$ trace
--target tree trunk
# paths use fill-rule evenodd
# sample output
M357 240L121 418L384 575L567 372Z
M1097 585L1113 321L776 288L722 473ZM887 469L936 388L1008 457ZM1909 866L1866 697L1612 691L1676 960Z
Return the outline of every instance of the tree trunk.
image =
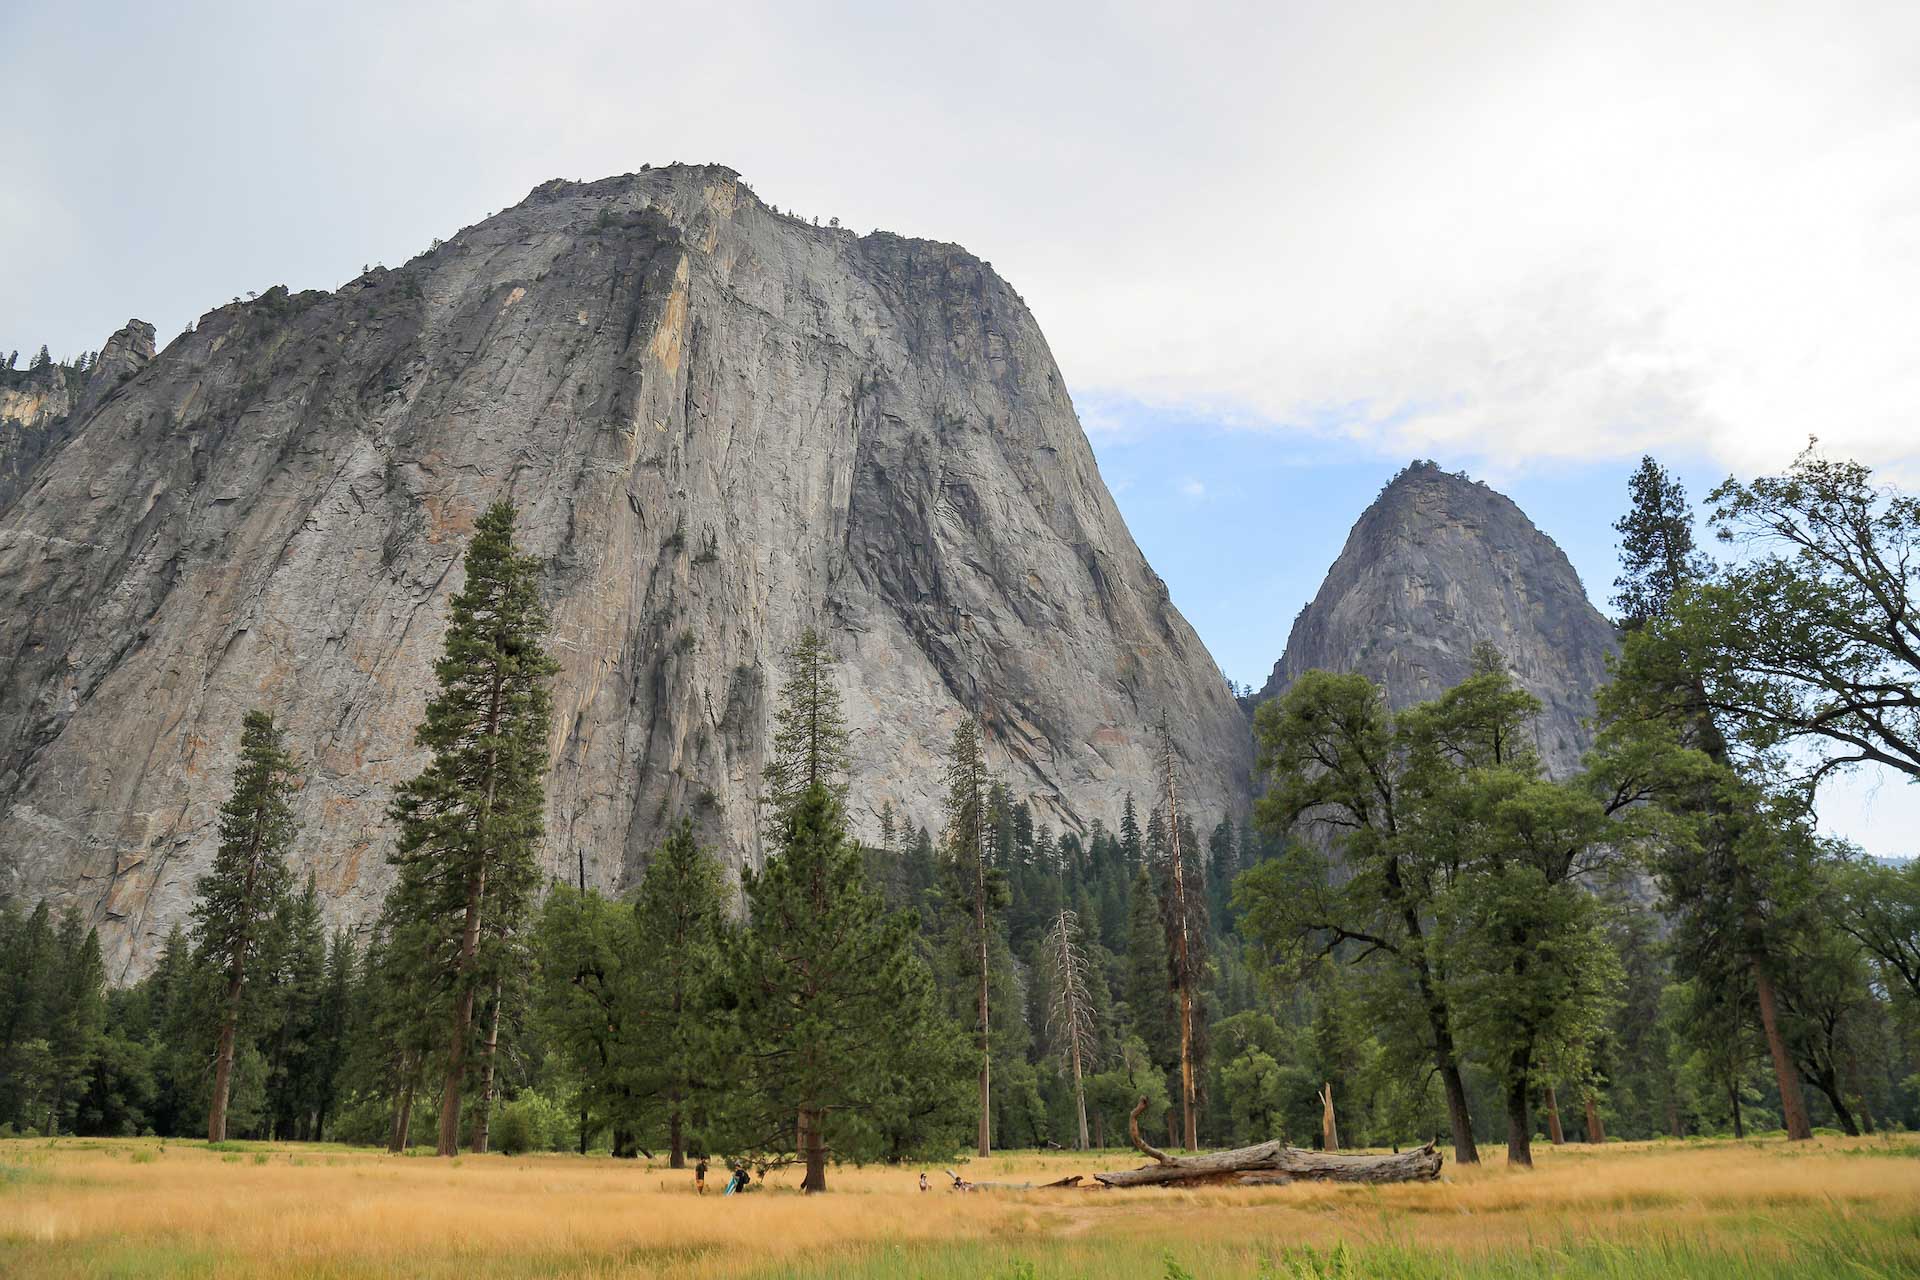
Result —
M236 1040L240 998L243 986L243 962L237 954L230 975L216 1053L215 1070L208 1119L208 1142L220 1142L226 1139L227 1115Z
M1429 1019L1436 1069L1442 1081L1448 1109L1450 1131L1455 1150L1456 1164L1478 1164L1479 1158L1472 1128L1472 1121L1459 1069L1448 1007L1433 983L1432 976L1424 957L1416 957L1414 962L1417 986ZM1408 906L1403 913L1409 937L1422 947L1424 935L1417 912ZM1397 886L1397 871L1390 880Z
M1550 1084L1545 1086L1544 1100L1551 1143L1555 1146L1564 1145L1564 1133L1557 1104L1557 1095L1554 1086Z
M1859 1136L1860 1128L1845 1100L1837 1079L1830 1075L1813 1079L1814 1084L1828 1100L1835 1114L1836 1120L1843 1132L1850 1136Z
M1072 1047L1072 1063L1074 1094L1077 1118L1078 1149L1085 1150L1089 1149L1089 1132L1084 1090L1079 1039L1076 1031Z
M1330 1152L1337 1152L1340 1148L1335 1112L1332 1099L1331 1082L1326 1082L1323 1086L1321 1100L1323 1104L1322 1133L1323 1148Z
M822 1118L818 1113L802 1111L800 1125L806 1172L801 1187L802 1191L809 1193L823 1192L827 1190L826 1171L826 1156Z
M1736 1080L1729 1085L1728 1091L1734 1135L1737 1140L1745 1137L1738 1081Z
M1757 1003L1782 1102L1783 1121L1790 1140L1808 1140L1812 1136L1803 1096L1778 1023L1776 997L1760 942L1760 920L1756 909L1750 905L1743 911L1742 920L1750 949L1748 958L1755 981ZM1715 764L1731 770L1731 755L1725 740L1706 707L1708 702L1704 681L1695 675L1690 682L1698 711L1695 718L1700 747ZM1732 841L1733 806L1723 796L1711 805L1721 823L1720 839ZM1734 880L1741 897L1752 903L1746 874L1735 861Z
M475 993L468 979L475 963L487 874L486 849L481 849L481 862L469 873L462 940L453 978L461 993L456 1003L450 1040L436 1154L449 1157L458 1154L458 1125L465 1068L466 1042L471 1028ZM489 737L498 738L503 708L503 679L497 665L492 676L486 731ZM485 793L478 817L483 831L490 814L498 779L498 750L488 750Z
M976 903L976 927L978 947L979 979L978 1000L980 1067L978 1084L979 1108L977 1152L981 1158L989 1157L991 1148L990 1076L989 954L986 919L985 849L978 849L977 854L978 877Z
M1594 1093L1590 1090L1585 1092L1584 1100L1587 1130L1586 1141L1591 1144L1603 1144L1606 1140L1604 1124L1599 1114Z
M671 1111L669 1116L670 1144L669 1167L676 1170L685 1168L685 1149L681 1106L682 1100L679 1093L676 1089L670 1096Z
M487 1154L490 1143L490 1121L495 1092L496 1068L496 1055L501 1014L501 983L497 978L493 988L487 1038L483 1046L480 1104L475 1121L471 1148L475 1154Z
M1094 1143L1096 1147L1104 1149L1105 1145L1104 1138L1104 1113L1096 1111L1093 1117Z
M1189 913L1186 893L1183 852L1181 848L1178 794L1174 781L1171 737L1163 724L1164 771L1167 806L1167 846L1170 851L1174 906L1178 927L1176 934L1176 972L1180 1010L1181 1098L1185 1149L1198 1150L1196 1103L1193 1055L1192 1004L1192 981L1189 933Z
M1762 1025L1774 1066L1782 1103L1783 1120L1789 1140L1811 1140L1812 1132L1798 1074L1793 1065L1778 1022L1776 995L1772 982L1760 957L1756 955L1751 961Z
M395 1132L391 1150L395 1153L403 1153L409 1144L411 1129L411 1117L417 1085L416 1079L410 1077L401 1099L399 1112L396 1118Z
M458 1153L458 1126L465 1070L466 1044L472 1022L475 994L468 977L475 963L485 888L486 874L484 864L468 877L462 940L454 977L461 990L455 1005L451 1028L436 1155L452 1156Z
M1507 1089L1506 1105L1508 1125L1508 1161L1510 1165L1532 1168L1529 1099L1530 1090L1527 1075L1527 1054L1516 1054L1509 1067L1510 1079Z
M386 1149L395 1153L400 1152L400 1128L401 1114L404 1103L404 1091L394 1097L389 1122L389 1132Z
M1449 1036L1444 1051L1436 1051L1436 1057L1448 1108L1450 1132L1455 1149L1456 1164L1479 1164L1477 1148L1472 1131L1472 1123L1463 1083L1457 1063L1452 1056L1451 1040Z
M223 1018L216 1056L215 1075L208 1119L208 1141L213 1142L224 1141L241 992L244 984L244 972L251 931L250 927L243 927L234 941ZM258 877L263 836L257 808L249 837L248 858L243 897L250 911Z
M1444 1159L1431 1143L1415 1151L1382 1156L1344 1155L1308 1151L1272 1141L1249 1147L1176 1159L1146 1144L1139 1134L1138 1119L1147 1104L1143 1097L1133 1111L1129 1129L1135 1146L1156 1162L1138 1169L1095 1174L1096 1181L1110 1187L1157 1185L1191 1186L1200 1184L1275 1185L1298 1180L1321 1180L1376 1183L1431 1180L1438 1176Z

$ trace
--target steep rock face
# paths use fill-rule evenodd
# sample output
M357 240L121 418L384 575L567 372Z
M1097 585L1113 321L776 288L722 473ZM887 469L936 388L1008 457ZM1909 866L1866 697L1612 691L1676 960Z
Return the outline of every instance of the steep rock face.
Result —
M62 446L85 417L120 384L143 367L154 355L153 326L135 319L111 336L83 376L58 363L25 370L0 370L0 517L29 485L36 470Z
M1314 599L1295 619L1284 653L1258 698L1276 697L1304 672L1315 669L1362 673L1381 685L1395 710L1432 699L1466 677L1473 644L1488 640L1505 656L1518 681L1545 704L1535 730L1547 769L1562 777L1575 770L1592 739L1584 721L1593 714L1593 693L1606 679L1606 657L1617 646L1613 628L1591 604L1566 555L1504 495L1428 463L1416 463L1399 474L1360 518Z
M545 857L552 872L616 887L632 880L667 821L684 811L737 863L758 856L755 799L782 653L806 625L820 625L836 651L854 738L854 824L869 835L882 802L938 832L942 750L960 716L977 707L989 730L988 764L1057 829L1117 815L1124 792L1152 786L1151 725L1167 709L1200 813L1244 809L1249 750L1243 719L1213 662L1136 548L1107 493L1044 340L1022 301L987 265L954 246L816 227L769 210L726 169L677 167L584 185L556 183L397 270L375 270L332 294L272 292L210 313L89 415L0 526L0 888L76 905L99 923L119 972L138 972L208 864L244 709L273 707L306 765L296 862L314 873L336 920L366 920L389 880L389 796L424 760L412 741L474 516L502 494L520 507L522 544L545 558L558 676Z

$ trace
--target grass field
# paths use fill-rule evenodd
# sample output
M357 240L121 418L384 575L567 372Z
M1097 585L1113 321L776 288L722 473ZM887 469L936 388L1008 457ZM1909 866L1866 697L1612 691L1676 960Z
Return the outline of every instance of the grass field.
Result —
M1538 1149L1535 1173L1448 1166L1440 1183L1373 1188L1311 1185L1258 1189L947 1193L915 1190L916 1169L834 1169L827 1197L799 1196L796 1173L772 1175L768 1189L742 1197L693 1196L690 1174L605 1158L484 1156L450 1162L343 1147L81 1139L0 1141L0 1274L8 1277L189 1275L306 1276L1072 1277L1389 1277L1920 1276L1920 1138L1622 1144ZM1036 1180L1139 1163L1130 1152L1087 1155L1017 1153L965 1166L975 1179Z

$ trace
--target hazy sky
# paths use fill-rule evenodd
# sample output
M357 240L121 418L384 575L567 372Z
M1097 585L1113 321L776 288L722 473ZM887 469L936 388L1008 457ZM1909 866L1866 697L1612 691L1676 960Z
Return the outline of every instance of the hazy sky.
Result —
M1037 312L1136 535L1231 677L1259 683L1360 508L1408 457L1430 456L1501 486L1567 548L1600 603L1613 577L1610 529L1632 459L1649 448L1678 465L1699 493L1721 476L1781 465L1808 436L1920 485L1920 358L1920 4L1492 4L616 4L15 4L0 25L0 112L10 131L0 190L0 349L92 349L130 315L155 321L163 342L203 310L247 290L336 286L371 262L397 263L554 177L588 179L675 160L729 163L768 201L848 223L961 242L995 264ZM1872 846L1913 845L1917 789L1890 782L1870 808L1857 787L1832 806Z

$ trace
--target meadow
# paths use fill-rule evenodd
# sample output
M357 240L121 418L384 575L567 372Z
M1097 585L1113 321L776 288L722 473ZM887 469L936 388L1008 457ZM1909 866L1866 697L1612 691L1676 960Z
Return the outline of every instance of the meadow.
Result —
M221 1275L289 1277L429 1276L944 1277L1160 1277L1893 1276L1920 1275L1920 1137L1855 1139L1656 1142L1537 1148L1534 1173L1448 1165L1439 1183L1375 1187L1311 1184L1255 1189L948 1192L936 1166L931 1193L916 1190L917 1168L835 1168L827 1196L800 1196L797 1171L774 1171L765 1189L743 1196L693 1195L690 1174L643 1162L567 1156L467 1156L452 1162L343 1146L100 1139L0 1141L0 1274L15 1278ZM973 1179L1036 1180L1138 1164L1133 1153L1015 1153L956 1166Z

